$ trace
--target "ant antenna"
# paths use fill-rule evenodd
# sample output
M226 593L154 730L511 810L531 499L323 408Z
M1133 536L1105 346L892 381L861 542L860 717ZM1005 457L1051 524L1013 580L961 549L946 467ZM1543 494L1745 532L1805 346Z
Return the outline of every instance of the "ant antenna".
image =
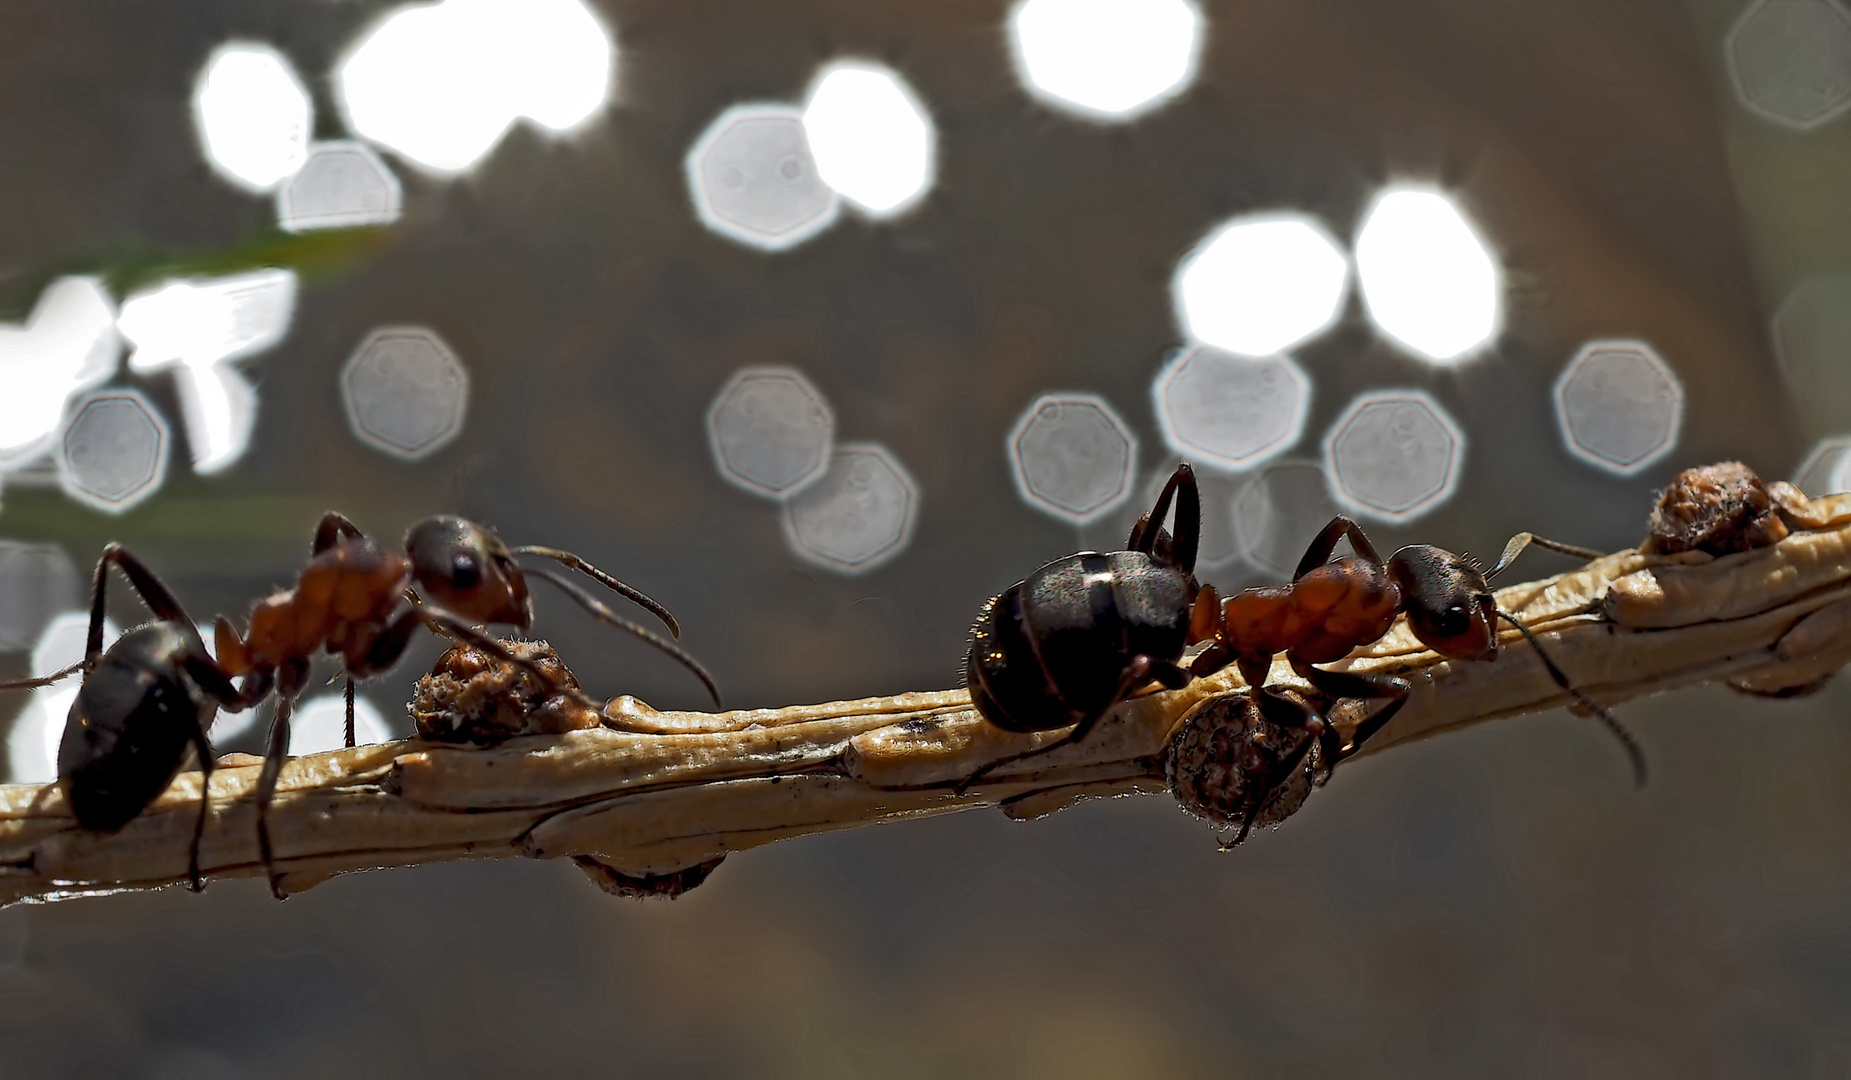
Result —
M50 675L0 683L0 691L40 688L51 685L79 672L84 666L84 661L79 661Z
M1497 615L1520 631L1534 648L1553 681L1580 704L1598 718L1621 743L1631 762L1637 789L1646 786L1648 772L1645 756L1635 737L1606 708L1573 686L1530 628L1501 609L1497 609Z
M583 573L652 613L662 622L676 640L681 634L677 620L665 607L653 599L572 553L536 544L512 548L513 553L533 555L552 559L569 568Z
M697 660L673 642L658 635L643 626L618 616L605 604L562 576L546 569L537 568L530 571L533 575L545 579L565 593L601 621L630 633L657 649L667 654L696 676L704 685L717 708L721 706L721 698L713 677Z
M1528 532L1522 532L1511 537L1494 567L1482 576L1488 581L1496 576L1509 566L1527 547L1534 546L1590 561L1604 557L1607 553L1564 543L1537 536Z

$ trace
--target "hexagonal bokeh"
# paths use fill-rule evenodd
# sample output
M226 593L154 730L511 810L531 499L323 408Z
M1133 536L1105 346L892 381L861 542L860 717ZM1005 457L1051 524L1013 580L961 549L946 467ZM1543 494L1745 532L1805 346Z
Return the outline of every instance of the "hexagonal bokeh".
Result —
M1806 494L1814 498L1851 491L1851 453L1851 437L1840 436L1822 440L1814 447L1793 475L1792 482Z
M918 487L896 457L884 447L866 443L841 445L832 456L826 474L785 503L783 521L786 537L793 552L807 561L842 573L860 573L886 563L906 548L919 512Z
M786 367L753 367L740 370L722 387L707 415L708 436L722 477L754 494L780 499L787 498L824 475L834 443L834 415L824 396L801 372Z
M1792 290L1775 313L1772 323L1773 345L1805 418L1827 430L1851 423L1851 365L1844 361L1851 353L1851 275L1825 275L1805 279Z
M313 125L312 100L288 61L278 51L261 44L229 43L216 49L202 72L194 96L194 119L208 162L219 174L252 191L267 191L302 166Z
M1726 39L1725 54L1736 94L1746 108L1775 123L1798 130L1810 130L1837 118L1851 105L1851 13L1835 0L1760 0L1743 12Z
M1019 0L1009 18L1008 27L1018 74L1030 94L1058 110L1101 122L1132 120L1177 97L1194 81L1202 38L1202 13L1190 0Z
M711 123L691 148L685 162L690 191L699 219L710 229L736 242L767 250L783 250L806 240L830 226L839 216L840 197L820 176L803 128L801 109L791 105L764 103L731 107Z
M1340 504L1356 515L1394 521L1408 521L1438 507L1452 495L1463 460L1464 434L1433 398L1418 390L1390 390L1369 393L1357 398L1333 426L1325 442L1325 466L1332 481L1330 490Z
M75 606L79 601L80 580L77 568L63 548L55 544L0 540L0 652L18 651L31 647L54 616Z
M1278 582L1288 581L1315 535L1341 511L1330 492L1330 485L1323 468L1313 462L1283 461L1268 466L1250 481L1233 500L1233 528L1242 556L1257 569Z
M62 277L45 287L24 324L0 324L0 414L0 471L30 463L52 448L68 414L67 402L83 390L107 381L116 372L121 349L114 301L99 281L88 277Z
M126 388L95 392L77 400L60 444L58 466L61 485L69 496L94 508L112 513L121 513L154 494L164 482L170 436L167 422L140 392Z
M454 439L462 429L468 398L469 376L459 359L434 331L421 327L390 327L374 330L354 353L341 373L342 394L352 429L361 440L384 452L408 459L422 458Z
M1558 426L1571 453L1590 464L1623 475L1634 473L1666 455L1677 442L1683 409L1683 390L1676 375L1648 344L1637 340L1594 341L1583 346L1557 381L1554 394Z
M1451 199L1439 192L1413 188L1397 188L1383 191L1365 217L1354 246L1360 290L1371 322L1382 332L1423 359L1441 363L1458 362L1495 339L1502 317L1502 272L1483 239Z
M1095 395L1059 391L1038 397L1023 414L1008 437L1007 451L1018 490L1030 505L1077 525L1094 520L1123 503L1131 490L1137 450L1136 435L1108 403Z
M1280 357L1248 358L1205 345L1183 352L1163 368L1152 385L1155 410L1168 447L1194 465L1233 470L1253 468L1290 448L1301 436L1310 401L1310 379L1291 359Z
M313 145L304 164L277 193L278 226L291 232L383 225L397 221L401 215L402 191L399 181L382 159L369 148L356 142L330 142Z
M1298 214L1263 214L1237 218L1221 226L1181 261L1171 290L1181 326L1195 339L1244 356L1265 356L1282 352L1330 327L1340 311L1348 280L1348 262L1338 246L1317 220Z
M820 176L834 190L872 218L888 218L912 209L931 188L936 170L936 130L916 94L897 73L881 65L855 61L839 61L824 66L811 88L802 113L803 127Z

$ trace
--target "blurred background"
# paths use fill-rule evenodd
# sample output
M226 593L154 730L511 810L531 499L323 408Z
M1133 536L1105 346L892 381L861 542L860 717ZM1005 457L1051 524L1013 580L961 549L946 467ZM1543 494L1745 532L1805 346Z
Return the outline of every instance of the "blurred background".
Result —
M76 657L84 583L101 544L122 540L166 578L202 624L294 581L318 516L332 507L385 539L436 511L487 521L509 541L568 547L667 603L735 707L953 687L980 601L1078 546L1113 548L1177 459L1207 470L1206 578L1225 588L1278 579L1339 507L1365 519L1379 546L1421 540L1490 557L1518 529L1605 549L1638 543L1654 491L1682 467L1735 457L1819 494L1851 486L1851 12L1839 1L1041 0L907 4L447 0L444 4L13 1L0 16L0 677L45 670ZM1490 725L1360 762L1286 825L1229 854L1163 797L1094 803L1027 825L988 811L791 842L731 857L706 885L676 902L617 902L565 865L508 860L348 876L278 905L257 881L0 911L0 1041L8 1075L1355 1075L1800 1076L1851 1070L1851 818L1842 684L1790 703L1695 691L1623 706L1654 769L1642 793L1598 725L1559 714ZM698 708L688 675L541 591L538 624L594 692ZM49 780L69 689L0 701L13 780ZM439 650L426 642L364 689L363 737L406 736L408 688ZM214 730L221 749L258 750L262 732L240 716ZM299 753L338 739L333 719L301 724Z

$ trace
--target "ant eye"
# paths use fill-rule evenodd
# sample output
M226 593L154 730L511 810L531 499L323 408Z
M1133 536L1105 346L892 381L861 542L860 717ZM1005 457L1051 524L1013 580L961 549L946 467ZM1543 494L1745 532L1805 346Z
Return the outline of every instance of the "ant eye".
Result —
M473 588L481 582L481 571L473 554L464 552L456 554L452 560L450 577L453 584L461 588Z

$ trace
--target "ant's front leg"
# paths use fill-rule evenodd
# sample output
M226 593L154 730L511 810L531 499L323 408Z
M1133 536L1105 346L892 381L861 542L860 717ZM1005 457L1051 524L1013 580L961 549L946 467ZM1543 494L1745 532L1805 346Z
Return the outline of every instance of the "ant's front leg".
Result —
M1347 746L1330 757L1326 771L1333 772L1337 762L1355 754L1365 742L1391 720L1405 703L1412 691L1412 685L1404 679L1385 675L1369 676L1323 670L1295 658L1291 660L1294 671L1309 682L1320 693L1330 698L1387 699L1387 703L1357 726Z
M317 526L312 545L312 555L318 555L335 546L342 540L360 538L364 536L361 530L345 516L335 511L330 511L325 514Z
M1370 564L1380 567L1385 563L1376 551L1359 524L1346 516L1338 515L1331 520L1312 541L1293 576L1294 583L1313 570L1329 561L1339 540L1347 538L1356 554Z

